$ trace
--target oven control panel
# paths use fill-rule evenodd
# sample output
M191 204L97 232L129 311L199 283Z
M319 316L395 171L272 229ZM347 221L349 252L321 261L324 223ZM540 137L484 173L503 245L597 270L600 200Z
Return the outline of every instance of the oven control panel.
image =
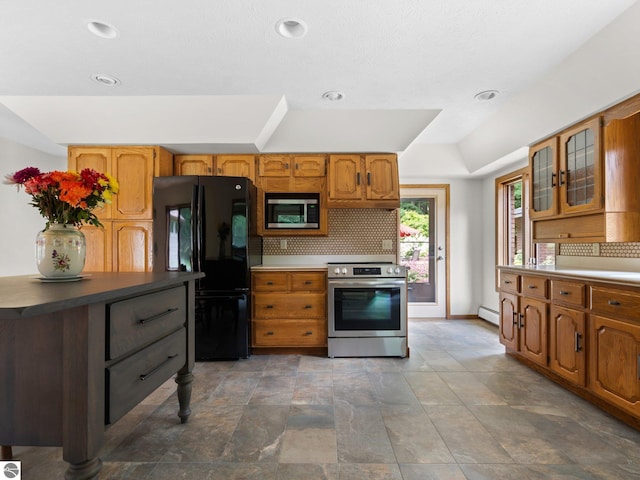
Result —
M391 264L328 264L328 278L406 278L406 267L401 265Z

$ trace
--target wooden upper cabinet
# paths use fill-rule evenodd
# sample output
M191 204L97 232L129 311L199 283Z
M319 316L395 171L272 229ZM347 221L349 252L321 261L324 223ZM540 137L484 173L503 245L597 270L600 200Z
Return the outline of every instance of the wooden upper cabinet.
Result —
M366 198L369 200L400 200L398 170L397 159L395 155L365 155L364 159L366 176L365 184L366 188Z
M112 209L112 218L117 219L126 219L135 220L152 219L152 193L154 170L154 149L150 147L129 147L127 148L114 148L112 168L114 175L120 183L120 191L114 198Z
M118 272L145 272L152 271L152 245L153 221L123 221L121 222L113 222L113 271Z
M174 175L197 175L202 176L213 175L213 168L214 162L213 155L176 155L174 158Z
M81 147L70 147L68 150L68 169L75 171L80 171L86 168L92 169L102 173L107 173L115 177L111 167L111 148ZM111 218L111 204L105 204L103 207L95 209L94 212L99 219L104 219Z
M329 159L328 186L328 194L329 200L360 200L362 197L362 187L361 189L362 173L361 160L360 155L331 155Z
M557 179L558 175L558 161L557 150L558 138L554 137L530 148L529 157L529 164L531 184L530 207L530 219L542 218L556 215L558 210L558 183Z
M234 176L250 178L254 183L256 178L255 155L249 155L224 154L226 155L217 155L215 158L215 174L221 176Z
M324 177L326 174L326 155L298 155L292 155L292 174L296 177Z
M400 199L397 157L393 154L368 154L364 155L330 155L329 159L328 180L328 199L330 208L398 208Z
M585 122L581 123L563 132L559 137L560 147L560 166L558 182L560 188L559 197L561 214L567 214L600 211L603 206L603 188L601 133L600 116Z
M263 177L290 177L292 169L290 155L284 154L271 154L269 155L261 155L258 160L258 176Z

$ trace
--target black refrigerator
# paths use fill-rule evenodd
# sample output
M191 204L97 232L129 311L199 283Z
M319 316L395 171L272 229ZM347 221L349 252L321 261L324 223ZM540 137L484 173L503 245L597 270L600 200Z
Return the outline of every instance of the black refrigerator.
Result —
M262 263L262 239L256 233L256 188L249 179L242 177L190 176L154 177L153 192L153 271L199 271L205 273L205 277L196 281L196 297L195 360L214 360L248 358L250 341L250 267Z

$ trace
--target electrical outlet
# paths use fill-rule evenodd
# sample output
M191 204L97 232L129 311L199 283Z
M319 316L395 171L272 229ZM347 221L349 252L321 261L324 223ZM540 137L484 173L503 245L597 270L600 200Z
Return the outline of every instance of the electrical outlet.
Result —
M280 242L280 249L285 250L287 249L287 239L281 239Z
M598 243L593 243L592 246L592 255L595 256L599 256L600 254L600 244Z
M382 240L382 249L385 250L391 250L392 248L392 240Z

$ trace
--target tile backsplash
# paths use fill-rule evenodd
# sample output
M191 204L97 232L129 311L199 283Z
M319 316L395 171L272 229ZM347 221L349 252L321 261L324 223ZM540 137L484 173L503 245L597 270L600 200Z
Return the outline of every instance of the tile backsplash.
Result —
M640 242L616 243L604 243L596 244L598 247L594 249L594 244L589 243L583 244L560 244L560 256L580 256L603 257L632 258L640 258Z
M263 255L380 255L396 253L398 230L397 210L369 209L332 209L328 211L329 235L325 237L314 237L310 236L300 237L263 237ZM383 240L391 240L392 250L383 250L382 245ZM281 239L287 239L287 249L281 249Z

